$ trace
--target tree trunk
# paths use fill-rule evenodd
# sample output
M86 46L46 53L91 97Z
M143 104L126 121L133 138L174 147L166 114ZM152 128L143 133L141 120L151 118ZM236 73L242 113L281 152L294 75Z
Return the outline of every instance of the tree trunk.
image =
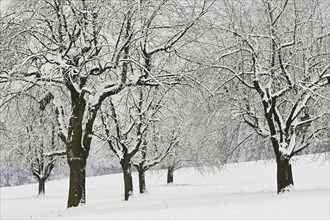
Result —
M292 169L289 159L277 159L277 192L278 194L282 192L287 191L289 186L292 185L294 185L292 173Z
M143 169L138 169L139 177L139 192L142 194L146 192L146 187L145 174L145 170Z
M173 174L174 176L174 169L172 167L168 167L167 170L168 171L167 174L167 184L173 183L174 179Z
M38 178L38 196L42 196L45 195L45 183L46 179L42 178Z
M133 186L131 170L131 164L123 161L121 161L122 168L123 172L124 182L124 195L125 201L127 201L129 197L133 194Z
M86 159L84 158L79 158L75 157L68 160L69 165L70 169L70 183L69 190L68 207L75 207L79 205L80 204L85 204L86 200L85 188L86 168Z
M6 175L6 181L5 186L10 186L10 175L8 172Z
M45 195L45 182L49 175L47 176L42 175L38 172L36 171L31 173L37 178L38 182L38 196L42 196Z
M83 122L86 104L86 101L82 95L77 92L70 86L67 88L71 91L72 107L72 114L69 121L68 134L68 140L70 140L67 144L67 160L70 170L70 180L68 200L68 208L77 206L82 205L86 203L86 192L85 188L86 174L86 165L89 151L90 147L91 137L84 138L89 135L92 130L92 126L94 121L94 114L90 111L90 116L84 126Z

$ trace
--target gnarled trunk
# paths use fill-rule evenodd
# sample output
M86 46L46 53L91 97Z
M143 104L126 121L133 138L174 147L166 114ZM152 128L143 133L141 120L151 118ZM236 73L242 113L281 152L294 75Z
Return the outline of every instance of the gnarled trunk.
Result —
M168 171L167 174L167 184L173 183L174 179L174 169L172 167L168 167L167 170Z
M281 193L282 192L287 191L289 186L294 185L292 173L292 168L289 159L278 158L277 161L277 193Z
M122 160L121 163L122 168L123 172L124 182L124 197L126 201L130 198L129 197L133 194L133 186L131 170L131 164L127 162L124 161L126 160Z
M68 208L71 207L75 207L79 205L80 204L84 204L86 201L85 181L86 177L86 158L82 158L75 157L68 159L68 161L70 169L70 182L69 191L68 204Z

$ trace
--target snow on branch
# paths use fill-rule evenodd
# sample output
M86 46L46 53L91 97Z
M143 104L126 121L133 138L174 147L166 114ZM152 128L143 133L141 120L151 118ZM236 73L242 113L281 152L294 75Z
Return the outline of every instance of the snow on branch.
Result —
M322 71L320 75L320 76L322 79L327 78L328 80L328 84L330 84L329 80L330 82L330 71L326 71L330 68L330 64L328 64Z
M99 86L99 88L94 95L95 96L91 95L91 100L90 98L89 103L91 107L92 108L99 104L107 97L117 93L123 88L123 84L119 81L108 81L103 83Z
M280 144L279 151L281 152L282 156L289 158L296 153L302 150L308 146L308 143L306 142L304 137L303 140L301 144L299 149L295 151L295 149L299 144L296 143L297 136L296 131L297 127L307 123L309 123L318 119L319 118L321 117L317 116L312 118L305 120L301 121L293 120L289 128L286 129L286 139L288 140L283 139ZM314 134L311 134L307 139L307 140L311 138ZM289 140L288 142L286 141Z
M295 125L297 127L306 123L309 123L316 120L320 118L320 116L317 116L303 121L296 122Z
M66 155L66 150L58 150L60 151L48 152L44 153L45 156L49 157L58 156L62 156Z
M212 65L212 67L222 69L224 69L232 73L232 75L233 73L235 77L246 86L249 88L254 89L255 87L247 82L234 70L227 66L219 65Z
M319 77L313 81L311 82L300 82L299 85L304 89L309 91L314 92L321 87L325 86L330 84L330 72L327 70L330 68L330 64L328 64L318 75ZM326 78L326 82L325 80Z
M119 61L126 62L131 62L143 69L147 74L148 72L148 76L149 76L157 83L154 85L160 86L165 89L164 85L158 80L157 79L145 66L138 62L132 59L122 59ZM139 83L140 81L144 76L145 75L140 75L133 78L131 76L132 81L129 83L126 84L128 85L135 85Z
M67 135L65 134L68 134L67 128L65 127L64 112L64 105L61 100L58 94L57 94L54 96L53 103L55 106L55 112L58 125L59 129L59 136L66 145L68 141L67 139Z
M245 123L255 130L256 131L259 136L260 134L260 136L265 138L270 136L271 135L269 131L268 131L259 123L259 119L257 117L250 114L247 115L254 120L252 121L254 122L249 121L244 115L242 115L244 122Z
M193 82L197 84L203 88L208 92L212 95L210 96L214 96L214 93L208 88L200 82L194 78L188 75L184 76L192 80Z
M274 109L274 117L277 124L278 125L281 138L283 141L284 136L283 138L283 132L285 128L285 125L281 112L279 111L277 106L275 106Z
M297 117L302 110L304 108L305 108L308 101L311 97L311 94L306 92L304 92L300 98L296 101L291 111L289 116L286 121L286 129L284 130L288 131L290 127Z
M235 49L237 50L230 51L226 53L221 54L218 58L216 58L214 62L217 62L226 57L237 53L242 51L246 51L245 50L244 48L239 48L241 49Z
M155 48L149 52L146 52L150 55L152 55L160 51L166 51L171 49L171 47L173 47L192 27L207 11L209 7L211 7L212 4L210 4L207 8L206 3L204 0L203 6L199 14L183 28L183 29L176 33L162 45L158 47Z
M272 98L276 99L282 96L288 91L292 88L290 87L286 87L276 92L271 95Z
M157 156L151 160L148 161L145 166L147 170L148 168L149 170L149 168L154 166L158 164L164 160L170 152L171 149L174 144L175 143L171 143L167 149L166 149Z
M294 109L292 118L295 119L301 111L302 109L306 107L307 102L311 96L310 94L306 94L301 100L295 109Z

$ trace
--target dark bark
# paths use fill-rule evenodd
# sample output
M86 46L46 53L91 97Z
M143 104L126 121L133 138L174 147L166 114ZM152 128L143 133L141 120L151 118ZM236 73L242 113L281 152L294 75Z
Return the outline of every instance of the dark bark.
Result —
M88 144L82 146L83 134L83 119L86 106L86 102L83 96L82 96L69 86L67 87L72 89L71 90L72 107L73 107L72 115L70 118L68 132L68 138L70 141L67 145L67 159L70 170L70 180L68 200L68 208L77 206L83 204L85 204L86 200L85 187L86 169L86 165L89 149ZM85 135L90 133L85 129Z
M43 178L38 178L38 196L41 196L45 194L45 181L47 181Z
M174 168L170 167L168 167L167 170L168 171L167 174L167 184L173 183L174 179Z
M283 159L279 158L281 159L277 159L277 193L288 191L288 187L291 185L294 185L292 173L292 167L289 161L289 159Z
M45 176L41 177L37 172L33 172L33 175L37 178L38 182L38 196L42 196L45 195L45 182L49 175L47 176Z
M75 157L68 160L68 161L70 169L70 182L69 191L68 204L68 208L71 207L75 207L79 205L80 204L85 204L86 200L85 184L86 174L86 158L81 158Z
M45 183L48 178L49 177L54 166L53 162L46 162L44 156L41 158L37 158L34 162L39 164L37 166L33 168L32 174L37 178L38 182L38 196L41 196L45 194Z
M267 113L267 109L268 107L266 102L263 102L264 106L265 114L270 131L271 135L271 140L273 149L276 156L277 168L277 192L278 194L282 192L288 191L289 186L294 184L293 181L292 168L290 162L289 163L290 157L285 157L283 156L280 151L280 147L279 140L273 137L277 134L276 129L276 123L280 123L279 120L278 116L275 110L275 105L276 101L275 99L270 103L272 104L269 113ZM279 130L281 138L283 136L283 132L288 132L286 131Z
M131 170L131 165L130 163L125 161L126 160L122 160L121 163L122 168L123 172L124 182L124 197L126 201L130 198L129 197L133 194L133 186Z
M146 187L145 174L145 170L143 169L138 169L139 179L139 192L142 194L146 192Z

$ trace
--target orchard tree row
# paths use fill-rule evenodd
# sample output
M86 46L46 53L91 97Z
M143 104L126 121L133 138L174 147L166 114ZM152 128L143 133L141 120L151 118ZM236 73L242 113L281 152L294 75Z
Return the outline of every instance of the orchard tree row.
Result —
M39 194L44 193L44 183L61 157L65 158L69 168L70 180L67 207L74 207L86 203L85 181L87 160L94 146L101 145L117 158L123 173L125 201L133 193L132 168L136 169L139 175L139 193L146 192L145 172L155 166L168 168L168 182L173 181L173 172L182 166L207 167L219 167L228 162L243 159L260 158L263 153L277 160L277 193L285 192L294 183L290 159L299 153L330 151L330 3L325 0L260 0L256 1L240 0L116 0L36 0L26 1L12 0L0 19L0 140L2 161L14 161L28 167L39 182Z

